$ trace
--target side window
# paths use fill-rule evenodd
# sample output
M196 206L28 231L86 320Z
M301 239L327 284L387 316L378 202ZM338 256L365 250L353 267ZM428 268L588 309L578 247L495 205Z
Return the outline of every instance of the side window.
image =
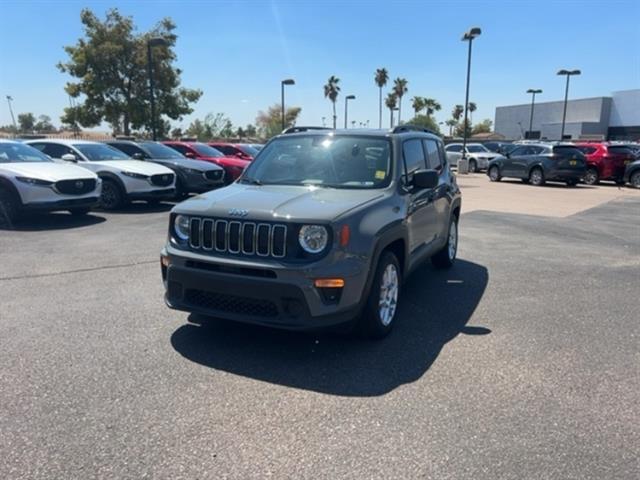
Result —
M413 140L408 140L403 143L403 154L405 166L405 180L407 183L411 181L413 173L417 170L426 168L426 164L424 152L421 140L419 139L411 139Z
M434 140L428 139L423 140L424 151L426 152L427 162L427 169L439 170L443 167L443 162L440 156L440 151L438 147L438 143Z
M225 155L231 155L231 156L236 154L236 152L235 148L225 145L217 145L213 148L215 148L220 151Z
M518 147L511 152L511 156L521 156L528 155L528 147L524 146L520 146L522 147Z
M446 151L450 152L454 152L458 153L462 151L462 146L460 145L450 145L446 147Z
M189 151L185 146L176 144L170 144L169 147L170 147L184 155Z
M117 149L130 156L130 157L134 157L132 156L137 153L141 153L145 158L146 156L142 151L136 147L132 145L122 143L118 143L120 144L110 145Z
M61 159L64 154L73 153L69 148L65 146L60 144L50 143L44 143L42 144L37 144L36 148L40 149L44 153L52 158L57 159Z
M530 147L530 152L529 154L537 155L539 154L546 153L544 147L534 146L532 147Z

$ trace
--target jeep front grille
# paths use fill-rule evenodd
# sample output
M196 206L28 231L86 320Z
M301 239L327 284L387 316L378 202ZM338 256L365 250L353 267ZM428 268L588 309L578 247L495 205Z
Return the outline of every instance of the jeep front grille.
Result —
M190 236L189 244L192 249L208 252L226 253L240 255L256 255L262 257L282 258L286 256L287 229L286 225L278 224L259 223L222 219L191 217L190 222Z

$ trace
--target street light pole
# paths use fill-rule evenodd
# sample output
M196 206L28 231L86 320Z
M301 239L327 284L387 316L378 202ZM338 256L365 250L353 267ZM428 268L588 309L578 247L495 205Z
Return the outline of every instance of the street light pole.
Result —
M567 108L568 98L569 85L570 77L574 75L580 75L581 71L576 69L574 70L567 70L563 69L559 71L558 70L557 75L566 75L566 83L564 103L563 110L563 114L562 125L561 130L560 141L564 140L565 125Z
M528 89L527 92L528 93L532 94L532 99L530 116L529 129L529 138L531 138L532 133L532 125L534 112L535 96L537 94L543 93L541 89Z
M468 132L468 126L467 122L468 114L470 79L471 60L472 52L472 40L481 34L481 29L478 27L473 27L463 35L462 41L468 41L468 56L467 67L466 90L464 112L463 135L463 141L462 158L466 158L466 147Z
M164 46L168 45L167 41L162 37L148 38L147 45L147 58L149 82L151 116L151 121L152 137L153 141L157 141L156 118L155 98L154 91L154 81L152 57L152 47L159 46Z
M348 100L353 100L356 98L355 95L347 95L345 98L345 113L344 128L347 129L348 127Z
M294 85L295 83L294 79L286 79L281 81L281 125L283 132L285 128L285 85Z
M8 95L6 95L6 97L8 104L10 112L12 119L13 125L16 132L18 131L16 122L15 117L13 112L11 103L13 99L12 96Z

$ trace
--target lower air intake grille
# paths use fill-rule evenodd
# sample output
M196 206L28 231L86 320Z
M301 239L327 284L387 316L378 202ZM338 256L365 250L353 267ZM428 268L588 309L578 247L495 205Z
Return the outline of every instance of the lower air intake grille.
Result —
M199 306L204 308L223 312L256 317L278 317L278 308L272 301L255 299L232 295L211 292L192 289L187 289L185 296L185 301L193 305Z

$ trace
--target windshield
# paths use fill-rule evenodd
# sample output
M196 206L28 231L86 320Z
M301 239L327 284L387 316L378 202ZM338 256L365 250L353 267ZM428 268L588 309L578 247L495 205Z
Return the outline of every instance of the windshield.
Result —
M205 144L199 143L194 143L190 145L199 155L216 158L225 156L221 152L212 147Z
M145 149L151 158L156 159L185 159L184 155L173 149L164 145L157 143L151 142L146 143L142 143L141 147Z
M487 150L483 145L468 145L466 150L470 153L484 153L489 152L488 148Z
M275 139L262 150L257 158L246 170L242 181L276 185L311 185L338 188L378 188L388 185L391 176L390 143L388 139L354 136L318 136L314 135Z
M10 143L0 142L0 163L17 163L21 162L25 163L40 162L53 162L50 158L38 150L30 146L20 143Z
M239 145L238 147L241 151L250 156L256 158L254 157L258 155L258 150L248 145Z
M83 154L88 160L93 161L129 160L132 160L128 155L110 146L103 144L91 144L74 144L73 146Z

